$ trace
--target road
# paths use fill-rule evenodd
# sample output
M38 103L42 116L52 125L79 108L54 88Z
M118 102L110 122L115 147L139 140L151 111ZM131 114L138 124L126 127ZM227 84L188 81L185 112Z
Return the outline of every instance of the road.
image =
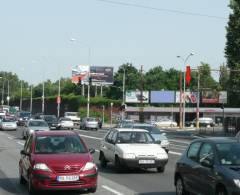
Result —
M189 143L189 141L183 139L171 137L170 140L171 146L170 144L169 160L164 173L157 173L155 169L145 170L129 170L120 174L115 172L113 166L111 165L104 169L100 168L98 158L99 153L100 141L107 131L107 130L92 131L76 130L87 144L89 148L94 148L97 150L93 155L95 161L99 168L98 191L93 194L100 195L129 195L135 194L142 195L175 195L175 190L173 182L174 178L175 163L178 159ZM27 195L27 187L23 186L18 183L18 163L20 156L20 150L23 148L24 142L21 137L22 133L22 128L18 128L17 131L0 131L0 136L0 195L18 194ZM70 194L69 192L62 192L61 195ZM75 192L71 192L71 194L78 194Z

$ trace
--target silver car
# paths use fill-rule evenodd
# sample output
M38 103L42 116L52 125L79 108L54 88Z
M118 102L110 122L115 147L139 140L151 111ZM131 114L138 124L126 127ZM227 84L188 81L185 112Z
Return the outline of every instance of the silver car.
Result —
M50 130L48 125L47 122L41 119L36 119L32 120L29 120L25 126L25 127L22 134L23 139L25 139L31 134L35 131L48 131Z
M0 129L3 130L16 130L17 128L17 123L15 118L11 117L4 117L6 118L2 118L0 121Z
M83 118L81 121L80 125L80 129L85 129L85 130L89 129L93 129L98 130L99 126L98 120L96 118L92 117L85 117L87 118Z

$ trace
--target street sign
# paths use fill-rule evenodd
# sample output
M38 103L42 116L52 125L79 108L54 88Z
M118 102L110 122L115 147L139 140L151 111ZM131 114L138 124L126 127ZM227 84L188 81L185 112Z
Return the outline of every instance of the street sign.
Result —
M61 102L61 97L59 96L57 96L57 104L60 104Z
M185 77L186 81L186 84L189 86L191 79L191 71L190 66L186 66L186 73Z

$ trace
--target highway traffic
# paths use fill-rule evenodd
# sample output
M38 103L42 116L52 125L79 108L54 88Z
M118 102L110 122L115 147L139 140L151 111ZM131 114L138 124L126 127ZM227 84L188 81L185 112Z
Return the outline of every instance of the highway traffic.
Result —
M93 154L94 160L98 167L99 174L98 181L98 188L96 194L110 194L123 195L127 194L152 195L159 194L170 195L175 194L174 177L175 165L180 156L186 148L190 141L172 137L169 138L170 144L169 159L167 164L163 173L159 173L154 169L132 169L124 171L121 173L116 173L114 166L110 164L105 168L101 168L99 164L99 156L100 142L103 137L107 133L107 129L103 129L96 131L91 131L75 129L75 130L85 142L89 148L94 148L96 152ZM0 160L1 158L0 165L0 195L17 194L28 194L27 187L19 184L18 164L20 157L20 150L22 150L25 142L22 138L22 132L24 127L18 127L17 131L0 131ZM61 194L69 194L69 192L61 192ZM73 190L72 194L77 194Z

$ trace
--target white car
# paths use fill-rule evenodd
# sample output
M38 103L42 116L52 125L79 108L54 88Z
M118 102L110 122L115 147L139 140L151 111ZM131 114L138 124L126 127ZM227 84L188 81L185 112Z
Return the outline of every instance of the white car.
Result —
M73 130L74 128L74 124L72 120L68 118L61 117L58 122L57 130L58 129L69 129Z
M72 120L75 126L76 125L80 125L80 117L79 117L77 112L65 112L64 115L65 118L68 118Z
M112 129L108 132L104 138L101 143L100 150L100 157L99 155L100 164L103 168L106 167L108 162L114 163L117 172L121 171L124 167L133 168L157 168L157 172L164 172L165 166L168 161L168 155L164 149L158 144L154 143L154 139L147 130L139 129L124 128L120 129L121 128L115 128L117 129Z
M155 122L154 126L155 125L158 127L177 127L177 123L175 121L169 120L163 120Z
M4 117L6 118L2 118L0 121L0 129L3 130L17 130L17 123L15 119L10 117Z

